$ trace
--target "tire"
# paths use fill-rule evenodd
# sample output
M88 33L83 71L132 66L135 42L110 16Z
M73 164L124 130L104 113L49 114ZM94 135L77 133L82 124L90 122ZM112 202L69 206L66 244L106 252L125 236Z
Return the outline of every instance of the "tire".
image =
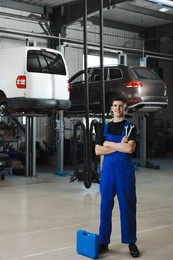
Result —
M91 170L87 170L83 172L83 178L84 186L88 189L91 187L93 179L93 175Z
M5 175L1 175L1 180L4 180L5 179Z
M5 104L1 104L0 107L0 116L5 116L5 115L7 111L7 105Z

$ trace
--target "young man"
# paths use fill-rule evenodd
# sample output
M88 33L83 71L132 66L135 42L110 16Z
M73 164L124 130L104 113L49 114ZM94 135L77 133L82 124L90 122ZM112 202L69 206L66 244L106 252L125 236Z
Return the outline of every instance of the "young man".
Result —
M111 110L113 114L113 121L110 122L102 127L95 148L96 155L104 155L101 173L100 184L101 201L100 210L100 226L99 230L100 244L100 253L102 253L108 249L108 244L110 243L110 239L112 228L112 212L114 205L114 198L116 195L119 203L121 226L121 237L122 243L125 243L129 245L129 249L131 257L139 257L140 253L135 243L137 242L136 233L136 195L135 176L134 167L131 159L131 155L134 151L136 146L136 127L132 124L124 119L125 112L127 108L125 100L117 97L113 99Z

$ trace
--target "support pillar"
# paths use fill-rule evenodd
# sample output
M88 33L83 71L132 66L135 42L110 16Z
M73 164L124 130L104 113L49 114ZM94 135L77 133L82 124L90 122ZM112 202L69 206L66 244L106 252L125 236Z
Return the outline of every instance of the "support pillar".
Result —
M27 116L26 119L26 163L25 161L26 169L26 176L31 177L35 177L36 175L36 118L32 116Z
M140 112L142 113L139 113L139 119L140 135L140 165L141 167L145 167L146 165L146 118L144 114L145 113Z
M57 171L62 173L64 169L64 117L63 110L58 112L57 111L56 124L56 167Z

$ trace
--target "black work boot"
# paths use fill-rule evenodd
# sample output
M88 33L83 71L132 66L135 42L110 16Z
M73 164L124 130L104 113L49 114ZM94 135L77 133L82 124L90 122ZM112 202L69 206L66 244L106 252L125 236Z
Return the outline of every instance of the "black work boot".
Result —
M137 247L136 244L130 244L129 247L130 255L135 258L140 257L140 252Z
M107 251L108 249L108 244L100 244L99 247L99 253L101 254Z

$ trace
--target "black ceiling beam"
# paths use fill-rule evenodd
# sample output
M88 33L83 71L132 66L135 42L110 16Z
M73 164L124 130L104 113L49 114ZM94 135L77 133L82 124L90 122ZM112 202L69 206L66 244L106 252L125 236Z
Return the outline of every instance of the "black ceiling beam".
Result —
M83 1L81 0L77 0L79 1L72 2L63 6L58 6L54 8L53 7L53 12L51 16L52 26L54 28L60 28L63 26L65 27L77 21L78 21L82 20L83 8ZM95 12L98 12L99 8L99 1L93 0L88 0L87 4L88 6L88 17ZM127 2L127 0L103 0L103 8L110 8L112 4L113 5L121 3Z
M104 19L104 23L103 21L104 27L105 27L117 29L128 31L139 33L144 33L142 32L146 29L145 28L140 26L128 24L126 23L119 22L106 19ZM95 17L92 17L88 19L94 24L97 25L99 25L99 18Z
M168 23L170 24L162 25L158 26L157 29L157 34L158 34L160 38L171 36L173 36L173 23Z
M173 23L168 23L170 24L161 25L156 27L147 28L144 33L145 33L146 37L149 41L149 39L154 39L154 37L158 39L165 38L165 37L169 37L173 36Z
M64 24L68 25L74 22L82 19L83 9L83 1L79 1L79 2L72 4L74 3L67 5L69 6L64 6ZM88 8L88 16L93 13L98 11L99 9L99 1L88 0L87 2ZM108 7L109 7L110 3L110 0L104 0L103 3L103 8Z

